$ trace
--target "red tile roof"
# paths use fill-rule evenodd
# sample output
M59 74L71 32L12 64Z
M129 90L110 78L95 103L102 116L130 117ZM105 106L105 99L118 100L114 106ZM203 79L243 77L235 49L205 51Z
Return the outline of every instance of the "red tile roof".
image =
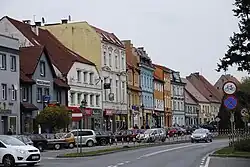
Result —
M102 38L104 41L108 42L120 47L125 48L123 44L114 33L110 33L94 26L92 26L96 31Z
M59 78L54 78L54 83L59 87L68 88L69 89L70 88L68 84L64 83L66 82L64 81Z
M6 16L6 17L23 35L30 40L33 45L44 45L49 55L53 65L55 65L62 73L66 75L69 71L74 63L74 62L78 62L95 66L95 64L84 58L72 51L67 48L48 31L39 28L39 31L38 36L32 31L31 26L31 25L15 20Z
M22 70L21 68L20 71L20 81L24 83L28 83L32 84L36 82L35 81L27 76L26 75Z
M219 97L218 98L219 94L218 91L215 89L211 88L211 86L213 87L203 76L198 73L195 73L191 74L191 75L187 77L187 79L203 96L211 102L217 103L221 103L221 101Z
M160 68L166 72L169 72L172 71L168 68L162 65L155 64L153 65L159 68Z

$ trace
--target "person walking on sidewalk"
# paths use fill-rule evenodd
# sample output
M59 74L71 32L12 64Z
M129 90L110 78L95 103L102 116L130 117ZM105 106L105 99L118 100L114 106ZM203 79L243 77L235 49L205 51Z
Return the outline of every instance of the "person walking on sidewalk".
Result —
M12 134L12 129L10 127L7 133L7 135L12 135L13 133Z

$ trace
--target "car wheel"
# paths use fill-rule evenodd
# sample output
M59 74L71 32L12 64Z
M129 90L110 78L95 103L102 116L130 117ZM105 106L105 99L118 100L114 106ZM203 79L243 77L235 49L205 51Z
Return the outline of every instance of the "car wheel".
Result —
M194 143L194 140L191 140L191 143Z
M87 142L87 146L89 147L93 147L94 146L94 142L91 140Z
M54 147L55 150L59 150L61 147L61 145L59 144L55 144Z
M28 163L27 166L35 166L36 163Z
M15 165L15 161L13 157L14 156L9 155L5 155L3 158L3 161L2 159L4 167L14 167Z
M164 138L160 141L165 142L166 140L166 138Z
M75 148L74 147L74 143L69 143L68 147L71 149Z
M43 153L44 149L43 144L38 144L37 147L41 153L42 151Z
M100 142L101 147L102 146L106 146L107 144L106 140L105 139L101 139Z
M212 142L212 139L210 139L210 142Z

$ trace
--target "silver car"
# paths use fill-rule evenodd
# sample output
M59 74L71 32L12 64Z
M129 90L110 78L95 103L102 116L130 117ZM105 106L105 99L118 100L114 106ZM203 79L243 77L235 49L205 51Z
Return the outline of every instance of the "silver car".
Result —
M73 130L69 133L72 133L74 136L76 145L85 145L89 147L93 147L97 142L96 139L96 135L94 131L90 129L76 129L78 130Z
M166 131L162 128L156 128L152 129L148 129L142 134L138 134L137 137L136 136L138 142L153 142L158 141L165 142L167 136L166 135Z
M212 133L209 133L211 132L207 129L200 128L202 129L197 129L192 133L191 137L191 141L192 143L201 141L210 142L208 141L212 142Z

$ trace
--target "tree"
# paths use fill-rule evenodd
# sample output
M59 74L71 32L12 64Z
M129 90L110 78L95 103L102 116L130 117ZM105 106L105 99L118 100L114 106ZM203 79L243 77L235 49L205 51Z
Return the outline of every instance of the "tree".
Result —
M49 131L54 131L58 129L66 128L70 121L69 113L68 109L64 106L49 106L51 107L47 107L37 115L36 120L37 124L40 124L43 130L44 129L49 129Z
M239 32L234 32L232 37L230 37L230 42L232 43L228 46L229 48L225 55L221 60L220 58L220 63L216 64L218 65L217 71L219 72L222 70L227 71L229 66L236 65L237 65L237 70L240 71L246 71L250 74L250 51L249 53L250 47L250 14L250 0L235 0L234 6L237 8L233 9L234 16L238 18L239 20L239 25L238 23L239 28Z

